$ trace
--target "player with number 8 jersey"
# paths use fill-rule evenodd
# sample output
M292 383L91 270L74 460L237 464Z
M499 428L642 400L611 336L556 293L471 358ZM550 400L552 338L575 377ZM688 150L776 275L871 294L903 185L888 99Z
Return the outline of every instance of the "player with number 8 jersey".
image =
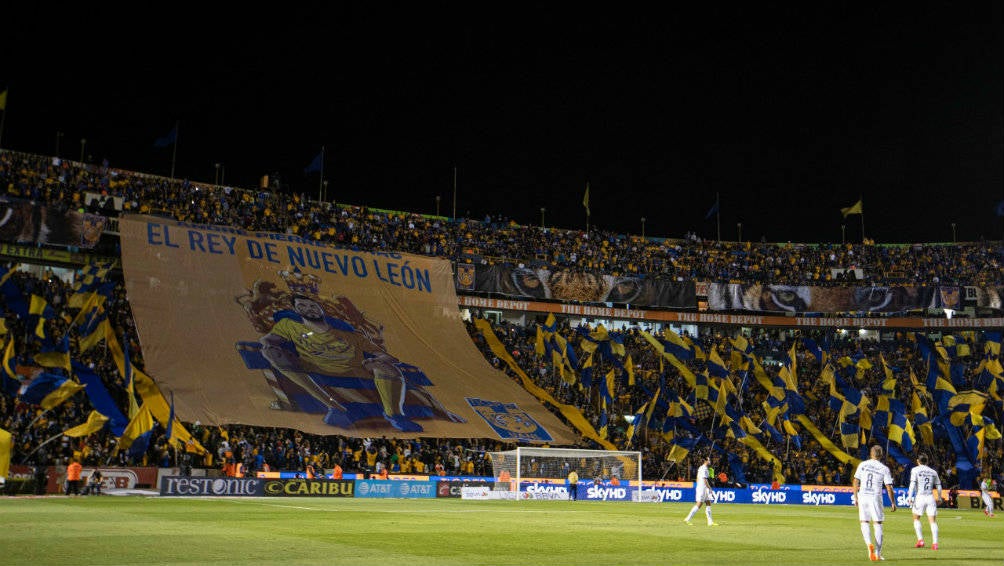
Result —
M858 509L861 531L869 553L869 559L873 561L884 560L882 556L884 511L882 494L884 489L888 494L891 504L891 511L896 512L895 496L892 487L893 482L890 470L882 461L885 452L881 446L876 445L871 448L870 459L860 463L855 472L853 480L853 500ZM872 530L874 530L874 545L872 541Z

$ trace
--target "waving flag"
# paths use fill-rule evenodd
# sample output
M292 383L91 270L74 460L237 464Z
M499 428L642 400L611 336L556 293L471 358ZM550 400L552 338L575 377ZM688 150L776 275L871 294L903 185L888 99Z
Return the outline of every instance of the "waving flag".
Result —
M696 447L702 437L695 438L679 437L675 437L672 442L670 451L667 457L667 461L680 462L684 460L692 449Z
M32 293L30 300L28 323L29 327L34 328L34 335L41 340L45 340L46 336L44 326L46 322L56 317L56 311L50 306L45 298Z
M96 410L92 410L86 422L82 424L65 430L62 435L77 438L84 437L97 432L104 428L109 421L109 419Z
M712 346L708 354L706 361L708 372L711 376L722 378L727 378L729 375L729 370L717 351L717 347Z
M175 444L173 443L177 441L173 438L175 415L175 409L173 391L171 393L171 401L169 417L168 422L166 429L166 440L171 444Z
M117 404L108 391L100 377L95 371L77 360L71 360L74 373L82 384L86 385L85 392L93 408L109 419L109 428L113 435L120 436L130 420L120 412Z
M68 300L67 305L72 308L83 308L89 298L96 293L95 304L101 304L112 295L116 284L115 280L109 280L110 273L115 263L111 262L96 262L83 267L76 275L73 287L73 291Z
M131 362L129 343L126 337L123 336L122 344L123 348L124 364L125 373L124 377L127 385L126 389L128 398L128 415L130 419L134 418L139 411L139 406L136 400L135 375L134 368Z
M2 362L0 366L0 373L3 377L3 390L9 394L16 393L20 386L20 379L16 371L17 361L16 355L14 351L14 337L10 336L3 353Z
M136 457L145 453L156 422L150 410L150 406L144 402L137 414L124 429L122 434L118 439L118 443L115 449L116 454L124 450L131 456Z
M973 390L967 390L952 396L948 403L949 418L952 425L957 426L962 426L969 414L981 415L986 404L989 399L989 395L979 391Z
M925 407L916 389L912 394L911 399L911 409L916 427L920 432L923 446L933 446L934 442L933 432L933 428Z
M177 125L173 128L165 135L156 139L153 145L157 148L164 148L169 146L173 144L177 141Z
M315 158L304 169L304 173L307 174L314 172L323 172L324 152L323 146L322 148ZM338 157L336 154L336 159Z
M711 218L718 214L720 210L720 202L718 197L716 194L716 199L713 205L709 209L706 214L705 218L706 220Z
M61 404L83 389L83 385L63 376L47 372L43 372L21 386L20 393L21 400L26 403L40 405L44 410L49 410Z
M899 399L890 399L889 403L890 415L890 419L888 428L889 434L889 438L901 446L906 453L911 451L916 440L915 433L911 422L907 417L904 404Z
M0 479L5 479L9 474L10 463L13 445L11 433L1 428L0 429Z
M843 208L841 209L841 213L844 218L852 214L863 214L863 201L859 200L854 204L849 207Z

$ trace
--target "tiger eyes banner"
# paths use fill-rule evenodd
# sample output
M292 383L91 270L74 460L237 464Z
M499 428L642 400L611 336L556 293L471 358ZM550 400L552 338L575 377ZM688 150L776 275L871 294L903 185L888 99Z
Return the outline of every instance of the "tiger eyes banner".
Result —
M781 312L804 313L809 312L832 313L860 312L879 313L898 313L929 308L961 308L965 306L975 306L999 310L1002 306L1001 299L1004 289L996 287L919 286L859 287L828 287L719 283L708 283L707 288L708 306L709 310L740 310L764 312Z
M126 215L120 218L123 270L128 294L142 346L145 369L166 394L173 391L177 413L182 420L207 424L242 424L291 428L317 434L340 434L349 436L470 437L571 445L577 436L524 389L486 361L469 336L460 314L449 261L407 254L355 252L285 234L253 232L222 226L197 225L138 215Z
M522 268L505 265L479 265L458 263L456 283L457 289L532 299L550 299L596 303L603 302L626 304L642 307L660 307L690 309L697 307L695 284L692 280L681 282L655 277L614 276L570 269L555 270Z

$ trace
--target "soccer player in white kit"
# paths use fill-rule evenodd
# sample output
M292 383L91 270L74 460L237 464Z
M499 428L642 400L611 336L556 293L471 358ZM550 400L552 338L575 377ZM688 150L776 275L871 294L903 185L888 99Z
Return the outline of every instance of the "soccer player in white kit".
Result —
M853 502L858 508L861 531L869 552L869 559L873 561L884 560L882 556L884 509L882 496L883 488L888 493L893 513L897 508L892 486L893 482L890 469L881 461L885 453L881 446L875 445L870 450L870 459L862 462L858 465L853 478ZM871 534L874 529L874 545Z
M713 495L709 481L710 475L709 469L711 461L710 456L706 456L698 470L695 482L695 504L690 511L684 522L691 526L691 519L702 506L705 506L705 510L708 526L719 526L713 521L711 507L713 500Z
M938 472L927 466L928 460L926 454L919 454L917 461L918 465L912 468L908 493L908 503L912 508L914 530L917 538L915 548L922 548L925 544L922 533L921 515L926 514L930 525L932 540L932 550L938 550L939 536L939 530L936 518L938 501L944 500L944 494Z
M994 482L989 472L988 472L980 484L981 495L984 505L984 513L989 517L994 517L994 503L990 492L994 489Z

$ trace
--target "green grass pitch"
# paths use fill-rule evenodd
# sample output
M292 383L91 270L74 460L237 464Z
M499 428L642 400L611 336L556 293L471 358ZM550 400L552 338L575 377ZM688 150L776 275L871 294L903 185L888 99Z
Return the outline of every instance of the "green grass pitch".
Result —
M403 500L290 498L182 498L101 496L97 497L1 498L0 510L0 565L243 564L258 566L276 564L348 564L372 566L469 565L719 565L809 565L869 563L854 507L764 506L721 504L712 507L718 527L708 527L702 509L689 527L683 520L691 504L566 501L467 501L456 499ZM926 548L917 550L909 510L887 511L884 555L888 564L1004 565L1004 518L987 518L979 510L940 510L940 550L932 552L925 518Z

